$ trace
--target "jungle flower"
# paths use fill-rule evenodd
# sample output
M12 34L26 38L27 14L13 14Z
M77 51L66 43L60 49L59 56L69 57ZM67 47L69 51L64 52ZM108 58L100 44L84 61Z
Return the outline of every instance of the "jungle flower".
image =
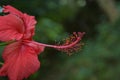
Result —
M39 54L44 51L44 48L47 47L51 47L64 52L67 52L68 54L74 51L76 51L80 48L82 44L79 44L79 42L84 34L85 33L77 32L79 33L74 32L73 35L66 39L65 40L63 43L64 44L54 45L49 45L41 43L35 42L32 38L34 35L34 33L36 21L34 17L35 16L31 16L25 13L23 13L9 5L3 7L3 12L9 14L2 16L0 16L0 41L2 41L7 42L12 41L12 43L6 46L4 50L2 55L4 62L3 66L0 69L0 76L8 76L9 78L9 80L22 80L25 78L26 78L38 70L40 66L40 63L38 59L38 54Z

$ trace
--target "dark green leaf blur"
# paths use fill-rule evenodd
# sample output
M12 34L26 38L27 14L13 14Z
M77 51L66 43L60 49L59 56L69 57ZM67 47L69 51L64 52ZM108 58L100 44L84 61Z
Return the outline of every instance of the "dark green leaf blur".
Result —
M62 52L60 52L51 48L45 48L45 51L40 54L39 57L41 64L39 71L38 71L25 80L120 80L120 20L119 16L120 10L120 0L0 0L0 6L7 5L11 5L23 12L36 17L37 23L36 28L36 32L34 38L35 41L50 44L55 44L66 38L68 36L73 32L84 32L86 33L81 42L84 42L85 45L82 47L81 51L77 52L76 52L71 56L69 56ZM2 59L2 52L3 48L4 47L0 46L0 61L4 61ZM6 77L0 77L0 80L8 80L8 78Z

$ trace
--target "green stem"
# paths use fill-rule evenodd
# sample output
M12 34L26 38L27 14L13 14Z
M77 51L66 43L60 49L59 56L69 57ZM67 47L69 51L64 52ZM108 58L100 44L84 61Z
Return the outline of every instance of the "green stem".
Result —
M2 42L1 41L0 46L4 46L9 44L15 42L15 40L11 40L11 41L6 42Z
M5 63L0 62L0 65L3 65Z
M0 43L0 46L3 46L9 44L5 42L1 42L3 43Z

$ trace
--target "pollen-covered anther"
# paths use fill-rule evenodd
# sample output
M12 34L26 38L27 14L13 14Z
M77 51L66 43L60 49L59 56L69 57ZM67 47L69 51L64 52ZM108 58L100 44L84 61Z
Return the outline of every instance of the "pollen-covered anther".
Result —
M75 52L79 51L84 44L82 43L80 43L81 38L82 38L85 33L83 32L84 33L78 32L79 33L73 32L73 34L69 37L64 40L62 44L57 45L57 47L56 48L60 51L64 52L69 55L73 54Z

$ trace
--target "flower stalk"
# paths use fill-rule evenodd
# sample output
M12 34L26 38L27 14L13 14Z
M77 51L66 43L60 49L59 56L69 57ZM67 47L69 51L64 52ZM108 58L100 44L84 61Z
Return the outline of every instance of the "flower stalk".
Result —
M14 42L16 41L14 40L9 40L11 41L4 42L0 42L0 46L5 46Z

